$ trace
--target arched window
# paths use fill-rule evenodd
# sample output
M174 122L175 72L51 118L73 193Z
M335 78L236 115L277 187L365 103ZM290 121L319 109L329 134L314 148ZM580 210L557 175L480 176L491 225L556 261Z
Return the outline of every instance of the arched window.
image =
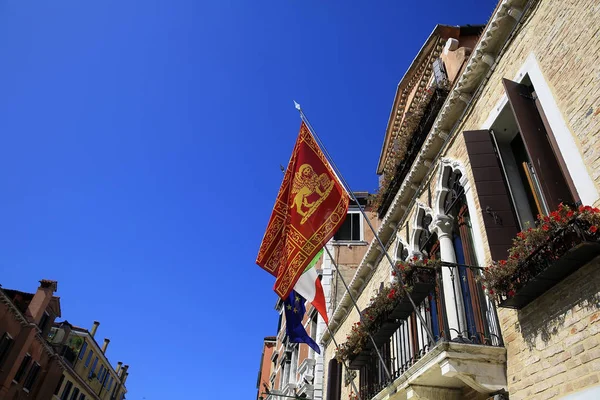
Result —
M453 171L449 174L446 185L447 191L444 201L444 211L446 215L450 215L450 211L454 208L455 203L464 197L464 189L460 183L460 180L462 176L461 172L457 170L458 171Z
M398 244L396 251L396 261L405 261L408 257L408 249L403 243L399 241Z
M440 256L439 244L436 233L431 233L430 228L432 221L432 216L423 210L419 212L423 213L422 214L419 220L418 224L421 230L418 240L418 246L419 250L423 255L426 258L438 259Z

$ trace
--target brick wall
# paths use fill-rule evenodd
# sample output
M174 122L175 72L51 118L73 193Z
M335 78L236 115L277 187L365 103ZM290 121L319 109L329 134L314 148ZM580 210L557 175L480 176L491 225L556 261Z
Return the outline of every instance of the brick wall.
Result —
M596 259L573 274L520 311L502 309L498 311L502 326L508 355L508 387L511 400L526 399L538 400L556 397L591 386L600 385L600 275L597 271L600 267L600 257Z
M559 1L545 0L539 2L533 14L510 45L490 77L489 81L461 130L480 130L483 123L504 94L502 78L513 79L530 54L534 53L547 83L567 125L574 138L588 172L600 191L600 63L596 60L600 50L600 4L597 0L581 0Z

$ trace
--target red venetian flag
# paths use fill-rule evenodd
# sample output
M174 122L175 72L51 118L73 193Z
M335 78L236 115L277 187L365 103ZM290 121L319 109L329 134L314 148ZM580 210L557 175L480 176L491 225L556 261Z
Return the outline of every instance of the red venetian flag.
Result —
M285 300L307 267L343 223L348 210L349 198L339 182L327 160L306 125L302 122L299 134L270 218L257 258L256 263L268 272L277 277L274 288L279 297ZM324 307L317 308L327 322L327 317ZM321 291L319 280L315 283Z

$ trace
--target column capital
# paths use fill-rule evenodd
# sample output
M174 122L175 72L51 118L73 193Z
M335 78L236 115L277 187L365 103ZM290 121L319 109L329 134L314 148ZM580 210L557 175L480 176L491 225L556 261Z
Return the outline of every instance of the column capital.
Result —
M439 238L450 235L452 232L453 222L453 218L450 216L442 214L436 215L431 224L431 231L437 233Z

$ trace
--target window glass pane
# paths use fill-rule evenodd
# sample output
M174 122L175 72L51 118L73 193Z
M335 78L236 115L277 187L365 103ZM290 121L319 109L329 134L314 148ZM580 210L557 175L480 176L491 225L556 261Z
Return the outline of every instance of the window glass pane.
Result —
M361 215L358 213L352 213L354 214L350 214L352 218L351 217L352 223L352 235L351 240L358 241L361 239L360 225L360 221Z
M85 367L87 368L89 366L91 358L92 358L93 352L91 349L88 354L88 356L85 362Z
M40 365L36 363L34 363L31 367L28 374L24 384L23 387L29 390L33 387L37 378L40 369Z
M79 358L79 359L83 359L87 348L87 342L84 342L80 351Z
M89 373L89 377L93 377L91 376L93 375L98 362L98 357L95 358Z
M78 396L80 391L78 390L80 389L76 388L73 391L72 396L71 394L70 400L77 400L77 396Z
M66 384L61 396L61 400L67 400L70 393L73 385L72 382L68 381Z
M13 341L11 337L6 333L4 333L4 334L0 340L0 366L2 366L2 364L12 346Z
M27 366L28 368L29 363L31 360L31 356L28 354L26 354L23 359L19 368L14 378L14 380L18 382L21 380L25 373Z
M335 234L334 236L334 240L342 241L347 240L351 240L352 229L351 228L352 221L351 214L347 214L345 219L343 223L339 229Z

